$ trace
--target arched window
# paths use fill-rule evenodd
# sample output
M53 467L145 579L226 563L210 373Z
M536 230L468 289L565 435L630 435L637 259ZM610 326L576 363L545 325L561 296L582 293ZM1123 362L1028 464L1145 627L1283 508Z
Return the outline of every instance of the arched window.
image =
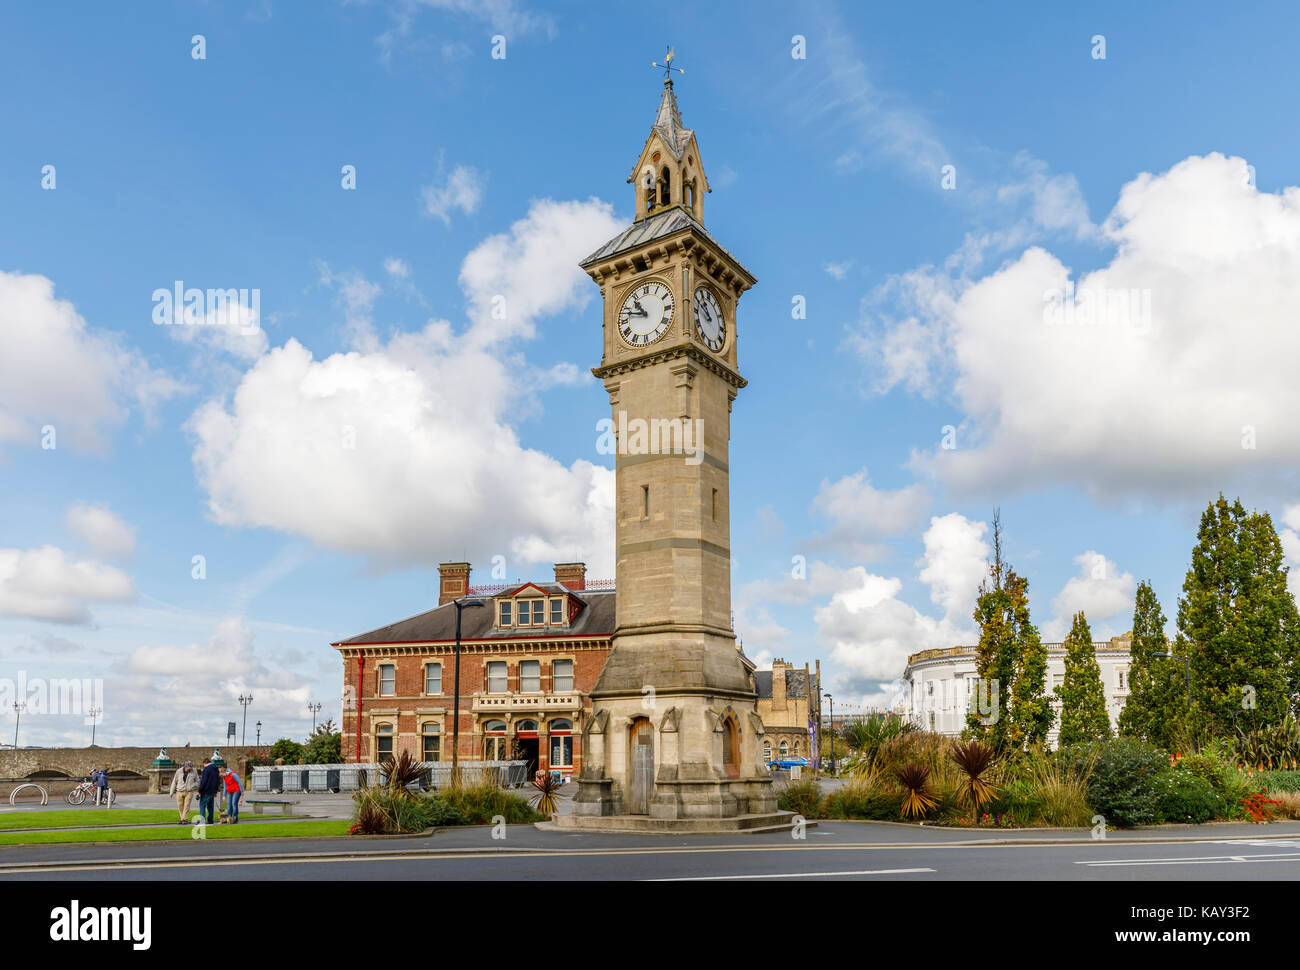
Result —
M693 210L695 205L695 182L693 181L685 185L685 198L687 207Z
M573 742L572 733L572 721L567 719L557 719L549 722L548 729L550 736L550 766L554 768L572 767Z
M517 723L516 730L516 734L535 733L538 731L538 723L536 720L526 719Z
M765 763L772 761L772 749L771 742L765 740L763 743L763 759Z
M506 725L504 720L493 720L485 721L483 726L484 738L484 760L489 761L505 760L507 747L505 735Z
M441 747L440 742L441 738L440 725L435 722L427 722L422 727L422 760L426 762L436 762L440 760Z
M739 739L735 721L733 717L727 717L723 722L723 768L729 777L739 777Z
M779 752L780 758L784 759L788 757L789 751L788 741L782 740L779 745Z
M386 758L393 757L394 737L394 726L390 723L383 723L376 726L375 731L376 738L375 751L375 762L383 762Z
M659 204L664 207L670 203L670 172L666 166L661 172L659 185L660 189L660 199Z

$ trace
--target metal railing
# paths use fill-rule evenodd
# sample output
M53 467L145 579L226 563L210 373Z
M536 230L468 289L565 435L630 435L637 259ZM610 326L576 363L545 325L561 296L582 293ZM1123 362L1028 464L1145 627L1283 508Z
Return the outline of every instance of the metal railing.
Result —
M370 784L387 784L387 776L378 763L258 766L253 767L250 789L253 793L300 793L351 792ZM491 783L503 788L518 788L527 782L527 761L484 761L464 762L459 765L462 784ZM451 783L451 762L423 762L424 774L419 781L407 787L414 789L436 789L449 787Z

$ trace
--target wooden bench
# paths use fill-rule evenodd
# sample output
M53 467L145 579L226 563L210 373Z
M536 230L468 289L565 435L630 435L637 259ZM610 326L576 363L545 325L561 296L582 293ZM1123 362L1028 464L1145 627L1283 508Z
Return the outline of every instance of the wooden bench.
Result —
M281 815L290 815L290 808L298 804L298 800L278 799L246 799L247 803L253 807L253 815L259 815L263 814L263 806L281 806Z

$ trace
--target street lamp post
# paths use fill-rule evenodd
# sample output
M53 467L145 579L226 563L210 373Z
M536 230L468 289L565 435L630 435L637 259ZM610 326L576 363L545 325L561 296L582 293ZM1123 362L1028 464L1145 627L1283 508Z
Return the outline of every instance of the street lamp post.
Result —
M463 597L452 601L457 611L455 649L454 697L453 704L453 739L451 784L457 787L459 783L458 763L459 757L459 712L460 690L461 658L462 617L464 608L479 608L485 605L482 601L465 602Z
M241 746L246 746L246 726L247 708L253 701L253 696L250 692L247 696L241 694L238 699L243 708L243 720L241 730Z
M262 722L258 720L255 725L256 735L256 741L255 746L260 747L260 735L262 726Z
M95 741L97 717L103 713L102 707L92 706L88 712L92 718L92 734L91 747L95 747Z
M833 697L828 691L822 695L827 698L829 702L830 716L831 767L832 778L837 775L834 743L835 733L833 714Z
M312 723L312 733L315 734L316 720L316 715L322 708L322 702L309 702L308 707L309 711L311 711L313 720Z
M25 702L14 701L12 705L16 715L14 748L16 751L18 747L19 729L21 714L25 709L26 705Z
M1190 662L1188 657L1184 656L1176 656L1168 652L1155 652L1151 656L1162 658L1166 658L1181 661L1184 665L1187 690L1187 706L1190 711L1191 705L1191 689Z

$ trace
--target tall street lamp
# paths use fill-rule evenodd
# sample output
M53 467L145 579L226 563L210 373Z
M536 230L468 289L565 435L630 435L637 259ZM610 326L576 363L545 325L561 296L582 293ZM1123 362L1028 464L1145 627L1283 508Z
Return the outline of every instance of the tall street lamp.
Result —
M26 705L25 702L14 701L12 705L16 715L14 748L16 751L18 747L19 729L21 714L25 709Z
M312 714L312 733L314 736L316 725L316 715L322 708L322 702L309 702L308 707Z
M1156 652L1151 655L1160 658L1166 658L1181 661L1184 665L1187 690L1187 706L1190 711L1191 705L1191 691L1190 662L1188 657L1184 656L1176 656L1168 652Z
M102 707L92 706L88 712L92 718L92 734L91 747L95 747L95 738L97 717L103 713Z
M831 763L831 769L832 777L836 777L836 761L834 744L835 732L833 714L833 697L828 691L822 695L829 700L830 720Z
M459 717L461 654L462 620L463 610L467 608L482 608L485 604L481 601L466 601L463 597L452 601L457 611L455 649L454 698L453 703L453 741L451 783L454 787L459 785L458 761L459 755Z
M260 747L260 735L262 727L262 723L259 719L255 724L256 734L256 739L255 746Z
M241 746L246 746L246 726L247 708L253 701L253 696L250 692L247 696L241 694L238 699L243 708L243 722L241 730Z

